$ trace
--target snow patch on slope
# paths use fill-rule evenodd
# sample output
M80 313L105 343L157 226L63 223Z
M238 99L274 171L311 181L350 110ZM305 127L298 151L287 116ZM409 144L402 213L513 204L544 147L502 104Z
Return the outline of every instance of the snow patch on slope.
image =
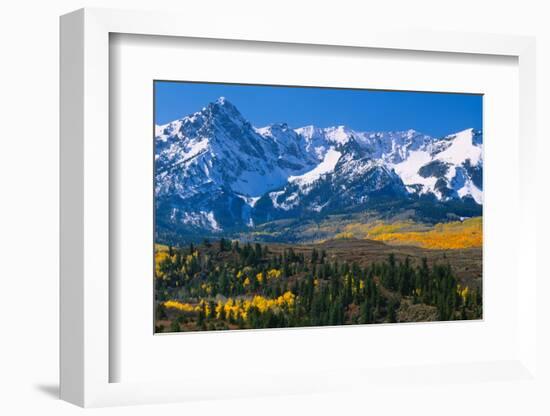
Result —
M284 194L286 192L284 191L279 191L268 193L274 207L280 209L287 211L291 209L299 203L298 196L298 192L295 192L286 198L284 202L278 204L277 200L279 196Z
M469 159L472 165L477 165L482 156L482 150L480 146L475 146L473 143L473 129L468 129L447 137L452 139L452 143L449 147L438 154L436 159L456 165L460 164Z
M311 184L317 180L323 175L334 171L334 169L339 160L341 156L341 152L337 151L333 148L330 148L326 153L322 162L318 165L312 170L302 175L294 176L290 176L288 179L289 182L298 184L303 186Z
M245 195L241 195L237 194L237 196L244 200L246 204L250 206L250 207L254 207L259 199L261 198L260 196L252 197L247 196Z
M216 232L223 231L216 220L212 211L200 211L198 212L184 212L183 215L182 221L184 224L193 225L193 226L207 228Z
M346 144L350 139L350 137L354 132L344 126L338 126L336 127L331 127L324 129L325 135L329 141L334 142L338 144Z
M409 157L404 161L393 166L394 170L401 178L404 184L409 186L418 184L422 185L422 189L421 193L435 192L435 184L437 180L435 177L431 177L423 178L418 172L421 167L432 161L432 158L427 151L416 151L410 152ZM409 190L414 188L407 187Z
M469 195L470 196L479 204L483 204L483 192L469 180L468 180L463 187L458 190L457 193L461 198L465 197Z
M178 162L174 163L175 166L186 163L193 159L193 158L207 150L209 147L209 139L204 139L202 140L190 140L181 153ZM181 148L176 145L173 145L174 153ZM169 156L171 152L167 152Z

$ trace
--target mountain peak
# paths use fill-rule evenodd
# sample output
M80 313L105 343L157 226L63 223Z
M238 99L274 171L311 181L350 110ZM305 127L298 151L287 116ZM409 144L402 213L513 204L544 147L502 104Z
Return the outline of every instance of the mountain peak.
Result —
M474 129L472 128L468 128L451 134L446 137L454 137L466 135L470 135L470 136L474 134Z
M277 123L273 123L268 127L272 130L276 130L283 131L283 132L291 130L287 123L281 122Z
M214 102L217 104L222 105L222 106L227 104L232 105L227 99L226 97L222 96L221 96Z
M224 110L225 112L236 113L240 114L239 109L238 111L237 107L226 98L222 96L217 99L217 100L210 103L206 108L211 110L214 109L220 110Z
M220 120L223 124L230 123L235 123L238 125L242 125L247 123L246 119L243 116L234 104L232 104L226 97L220 96L216 101L212 102L205 107L202 112L209 118Z
M354 134L353 130L352 130L347 127L343 125L329 127L324 129L327 139L332 142L342 145L348 142L353 135Z
M313 125L307 125L302 127L295 129L296 132L301 135L308 139L312 139L315 136L319 136L323 130Z
M419 134L416 130L412 129L408 129L406 132L407 138L411 139L412 138L416 135Z
M209 104L208 107L213 108L219 108L238 112L237 108L225 97L224 96L220 96L219 98Z

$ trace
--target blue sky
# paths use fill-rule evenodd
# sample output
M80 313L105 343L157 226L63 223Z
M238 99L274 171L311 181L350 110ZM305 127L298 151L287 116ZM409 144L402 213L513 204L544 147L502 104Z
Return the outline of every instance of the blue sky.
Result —
M482 128L482 95L363 90L238 85L155 81L155 124L164 124L197 111L219 97L224 96L240 110L244 117L258 128L276 122L285 122L295 128L311 124L321 127L344 125L356 130L371 131L405 130L411 128L421 132L435 136L441 136L472 127L478 129Z

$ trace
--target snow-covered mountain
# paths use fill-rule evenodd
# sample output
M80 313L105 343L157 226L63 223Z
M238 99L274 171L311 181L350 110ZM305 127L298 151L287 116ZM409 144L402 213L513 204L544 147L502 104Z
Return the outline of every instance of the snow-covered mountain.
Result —
M276 124L259 128L252 126L229 100L222 97L195 113L156 128L155 145L155 187L157 223L161 227L182 229L188 232L219 232L249 227L275 219L326 215L352 211L386 209L389 200L393 208L401 206L408 209L419 201L431 201L439 206L448 205L456 208L458 202L481 207L483 201L482 184L483 153L481 133L470 129L441 138L434 138L412 130L393 132L361 132L342 126L323 128L308 126L294 129L285 124Z
M483 204L482 179L483 157L481 132L477 132L472 129L469 129L447 136L440 140L434 140L408 153L407 157L400 162L391 165L405 184L409 186L412 192L418 192L422 194L431 193L441 200L471 197L479 204Z

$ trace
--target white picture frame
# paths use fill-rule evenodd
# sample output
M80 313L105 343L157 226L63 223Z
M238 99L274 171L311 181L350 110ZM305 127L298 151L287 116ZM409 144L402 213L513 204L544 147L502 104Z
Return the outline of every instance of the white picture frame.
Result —
M249 21L244 18L240 22L210 21L204 18L188 19L176 14L98 9L83 9L61 17L61 296L60 319L61 398L82 407L192 400L198 398L231 397L270 394L318 392L351 388L351 383L341 383L345 378L361 385L373 385L396 376L429 382L440 375L475 383L487 378L537 382L536 253L535 247L537 222L534 212L536 193L531 177L535 168L535 81L535 40L529 37L460 33L402 32L350 27L347 31L329 33L313 25L307 29L291 27L281 31L279 26ZM110 195L109 120L109 36L116 33L138 35L231 40L292 44L419 51L458 54L504 55L517 58L519 69L519 109L520 217L518 221L517 261L524 273L517 291L518 354L508 360L476 362L458 365L452 362L435 365L420 365L414 370L384 368L364 370L334 369L322 383L317 374L298 373L291 378L276 374L260 383L252 381L221 388L221 384L213 383L211 391L206 391L204 381L180 382L111 382L110 367L117 358L110 348L110 289L109 229L110 225ZM477 372L484 377L467 377Z

